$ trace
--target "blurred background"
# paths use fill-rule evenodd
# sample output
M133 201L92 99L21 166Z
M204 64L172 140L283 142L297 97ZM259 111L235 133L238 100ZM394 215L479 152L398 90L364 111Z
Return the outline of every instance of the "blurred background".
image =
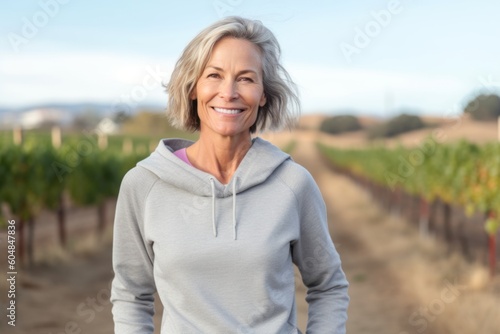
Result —
M282 148L313 174L327 203L331 235L340 253L351 287L348 333L500 333L499 231L500 227L500 65L500 31L497 26L500 4L495 1L336 1L219 0L120 2L43 0L1 3L0 10L0 263L3 273L16 272L15 297L9 297L10 281L0 280L1 331L8 333L113 333L108 290L113 276L111 265L112 227L116 198L123 175L140 160L148 156L162 138L181 137L196 140L196 134L182 132L170 127L163 113L167 99L164 87L182 50L199 31L219 19L233 14L260 20L277 36L282 48L282 61L299 88L303 111L299 124L292 132L259 134ZM303 288L298 281L299 327L305 331L306 313ZM15 327L8 324L10 311L5 308L16 300ZM12 238L15 230L15 263Z

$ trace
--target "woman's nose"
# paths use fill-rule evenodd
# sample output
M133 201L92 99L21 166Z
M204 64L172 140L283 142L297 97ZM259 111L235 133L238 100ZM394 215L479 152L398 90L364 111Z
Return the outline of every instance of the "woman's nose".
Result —
M236 81L232 80L224 80L221 84L219 93L220 97L224 99L225 100L230 101L238 98L238 92L237 88Z

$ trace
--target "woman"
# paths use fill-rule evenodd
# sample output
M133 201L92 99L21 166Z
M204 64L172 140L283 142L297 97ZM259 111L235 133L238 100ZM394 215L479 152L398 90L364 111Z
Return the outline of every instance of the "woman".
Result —
M112 300L116 333L153 333L153 294L157 291L164 306L161 333L297 333L294 274L293 264L297 265L308 290L306 299L309 305L308 333L344 333L348 301L347 290L348 285L339 258L328 233L325 206L317 186L309 173L272 144L250 135L257 130L273 129L291 125L298 100L288 75L279 62L279 46L273 34L259 22L231 16L205 29L188 45L177 63L167 88L169 95L168 115L172 123L182 129L199 130L199 139L195 142L178 139L163 139L152 155L138 164L124 177L117 204L114 234Z

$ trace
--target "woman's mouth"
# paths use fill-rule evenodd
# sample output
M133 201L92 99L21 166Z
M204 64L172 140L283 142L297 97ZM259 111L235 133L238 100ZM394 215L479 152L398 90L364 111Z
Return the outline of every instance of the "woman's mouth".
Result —
M234 109L224 108L216 107L212 107L216 112L226 114L236 114L240 113L244 111L244 109Z

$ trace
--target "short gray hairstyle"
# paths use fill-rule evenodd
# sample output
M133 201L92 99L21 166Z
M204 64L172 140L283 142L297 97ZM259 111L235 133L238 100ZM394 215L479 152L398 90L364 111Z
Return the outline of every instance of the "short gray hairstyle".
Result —
M263 87L266 98L266 104L259 108L257 119L250 129L251 134L257 131L274 130L286 128L292 128L300 114L301 108L296 86L288 73L281 64L281 49L277 40L273 33L263 25L261 21L232 16L219 20L199 33L186 47L176 64L169 82L166 86L168 96L167 115L172 125L182 130L197 131L200 127L200 121L197 111L197 100L193 101L190 96L210 57L215 44L224 37L231 37L248 40L257 46L262 54Z

